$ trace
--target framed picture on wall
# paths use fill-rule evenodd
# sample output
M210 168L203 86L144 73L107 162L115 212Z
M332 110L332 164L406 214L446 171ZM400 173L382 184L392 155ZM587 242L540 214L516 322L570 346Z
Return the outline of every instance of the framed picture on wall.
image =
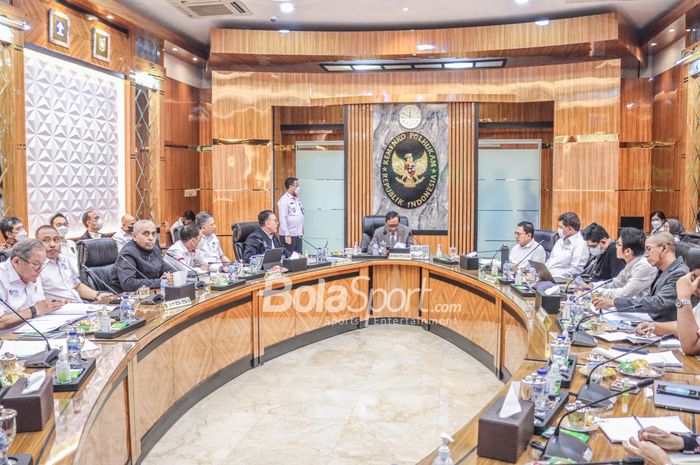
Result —
M49 9L49 42L66 48L70 48L70 17L67 15L55 9Z
M97 28L92 28L92 57L106 62L110 62L110 57L111 39L109 33Z

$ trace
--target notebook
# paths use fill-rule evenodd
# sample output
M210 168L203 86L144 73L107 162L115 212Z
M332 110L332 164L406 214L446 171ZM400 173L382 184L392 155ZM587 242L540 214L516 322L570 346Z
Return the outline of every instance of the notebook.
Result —
M595 421L599 425L601 430L612 443L620 443L629 440L630 437L637 437L640 427L634 417L617 417L613 418L596 418ZM679 416L662 416L658 417L636 417L645 428L655 426L669 433L679 433L684 434L692 432L681 420Z

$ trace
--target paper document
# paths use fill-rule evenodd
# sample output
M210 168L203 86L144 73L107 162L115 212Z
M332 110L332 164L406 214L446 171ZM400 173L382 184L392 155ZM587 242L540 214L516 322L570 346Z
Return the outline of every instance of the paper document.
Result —
M681 361L674 355L672 351L668 350L667 351L657 352L651 352L645 355L634 353L623 356L616 360L619 362L630 362L634 360L641 359L646 360L649 364L660 367L678 368L682 367ZM615 350L611 350L600 347L596 347L591 352L602 355L609 359L625 354L625 352Z
M595 334L595 336L608 342L615 342L622 341L627 339L629 335L628 333L620 332L610 332L612 333L607 333Z
M602 318L606 319L610 321L619 321L642 322L647 322L654 321L648 313L617 312L605 314ZM613 310L613 308L607 310Z
M94 313L100 310L102 306L101 304L75 303L67 303L61 308L50 313L50 315L67 315L84 316L91 313ZM106 305L107 309L111 311L111 310L117 306L112 305L112 306Z
M660 342L659 347L663 348L676 349L680 349L681 345L680 341L676 338L672 338Z
M33 340L29 341L25 340L3 340L0 349L0 353L4 353L9 352L16 355L19 358L29 357L46 349L46 342L43 340ZM62 348L63 352L67 351L67 339L64 338L60 339L50 339L49 341L52 348ZM100 348L91 341L86 339L81 350L84 352L90 351Z
M75 321L81 319L80 315L64 315L48 314L32 319L31 321L32 325L42 332L49 332L54 330L69 322ZM13 331L15 333L32 333L37 332L26 323L20 326Z
M638 437L639 425L633 417L617 417L615 418L596 418L595 421L609 440L614 443L618 443L629 440L630 437ZM691 433L690 429L682 422L679 416L662 416L658 417L636 417L644 428L655 426L669 433Z

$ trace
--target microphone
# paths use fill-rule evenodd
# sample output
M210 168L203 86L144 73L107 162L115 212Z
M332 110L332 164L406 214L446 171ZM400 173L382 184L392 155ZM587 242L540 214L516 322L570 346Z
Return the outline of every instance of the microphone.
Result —
M161 293L156 293L151 296L141 299L141 303L147 305L154 305L163 301L164 297ZM119 255L119 258L123 260L126 263L143 278L146 280L153 280L150 278L148 278L141 272L122 255Z
M181 260L176 257L169 252L166 252L166 255L171 258L175 260L180 264L181 264L186 267L189 271L192 271L195 275L196 280L195 287L197 289L201 289L205 287L206 287L206 283L204 281L200 280L199 279L199 275L195 269L185 263L184 260Z
M541 245L544 241L544 239L542 240L537 242L536 246L524 257L515 265L514 269L517 269L521 263L527 259L538 247L541 247Z
M585 443L576 438L567 434L560 435L561 424L564 418L579 410L590 407L617 396L624 394L633 390L640 389L653 384L654 379L645 379L635 385L590 402L584 404L562 415L558 422L553 435L548 441L542 454L542 458L558 457L569 458L578 462L584 462L592 457L592 449Z
M418 241L416 237L411 230L410 232L409 230L408 238L412 239L412 242L416 245L422 245L420 241Z
M590 294L596 290L597 289L603 286L608 284L614 280L612 279L607 279L609 280L605 281L599 285L593 287L579 296L575 298L572 302L576 302L583 297Z
M48 338L31 323L10 306L7 302L0 298L0 302L34 330L38 334L46 341L46 350L38 353L25 361L25 366L31 368L48 368L55 365L60 353L60 349L52 349L49 342Z
M629 351L609 359L603 361L594 366L589 372L585 383L581 388L577 396L578 399L587 402L595 401L595 403L599 402L610 395L610 390L597 383L591 384L591 376L596 370L605 364L619 359L631 354L639 352L645 348L656 344L662 341L673 337L673 334L667 334L655 340L645 344L640 345Z
M574 329L572 334L571 345L575 346L588 347L594 347L597 345L596 341L594 337L589 335L584 331L580 331L580 327L582 323L591 319L597 317L612 313L616 313L618 310L609 310L603 312L591 314L584 317L577 323Z

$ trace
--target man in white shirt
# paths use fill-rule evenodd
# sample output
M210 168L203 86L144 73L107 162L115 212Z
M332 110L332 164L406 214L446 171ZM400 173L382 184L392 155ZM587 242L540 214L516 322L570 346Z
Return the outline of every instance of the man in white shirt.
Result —
M658 273L657 268L650 264L644 256L646 236L642 230L625 226L620 231L616 246L616 256L626 262L625 268L614 278L612 282L599 288L598 291L603 298L609 299L642 297L648 295L651 286Z
M9 328L23 321L5 306L8 305L26 319L49 313L63 306L65 301L61 299L47 300L44 296L40 278L40 274L46 258L45 248L39 241L32 239L26 239L16 243L12 249L10 259L0 264L0 298L5 302L0 304L0 328Z
M77 249L75 242L66 238L69 230L69 226L67 218L62 213L56 213L49 219L49 224L57 230L61 240L61 246L60 255L65 258L75 276L79 275L78 266L79 268Z
M195 257L198 245L201 239L201 231L195 224L190 224L181 228L180 233L180 239L176 242L168 249L164 258L167 263L177 270L182 271L189 271L189 268L195 267Z
M170 231L173 243L177 242L174 232L179 229L189 224L194 224L196 220L195 213L191 210L186 210L178 220L170 227Z
M286 191L280 198L277 203L278 207L280 228L279 233L283 240L283 245L288 251L301 253L302 249L302 241L304 216L302 204L298 196L300 188L299 187L298 179L294 177L290 177L285 180Z
M137 220L133 215L125 214L121 219L121 226L115 233L112 238L117 244L118 250L120 250L128 241L133 240L133 226Z
M580 232L581 221L575 212L567 212L560 215L558 219L558 232L559 238L555 244L546 265L552 276L561 278L577 276L581 274L588 260L590 252L587 244Z
M542 263L546 262L546 252L544 248L534 240L534 227L532 223L525 221L518 223L515 233L516 245L510 250L509 257L509 261L515 265L520 264L521 268L529 266L529 261L531 260Z
M80 302L84 300L98 301L105 304L117 297L107 293L99 292L82 283L71 269L65 257L61 255L61 239L56 228L46 225L38 228L36 232L36 239L41 242L46 250L46 259L41 274L41 282L44 294L47 298L62 299L67 301Z
M88 210L83 214L82 218L82 222L86 228L85 233L78 239L82 240L95 239L101 238L104 236L100 232L104 224L101 215L97 212L93 210Z
M208 269L209 264L227 263L231 261L224 253L222 249L218 238L215 233L216 229L216 224L213 216L207 212L199 212L196 217L196 224L201 231L202 235L201 240L198 245L195 257L195 263L204 269Z

